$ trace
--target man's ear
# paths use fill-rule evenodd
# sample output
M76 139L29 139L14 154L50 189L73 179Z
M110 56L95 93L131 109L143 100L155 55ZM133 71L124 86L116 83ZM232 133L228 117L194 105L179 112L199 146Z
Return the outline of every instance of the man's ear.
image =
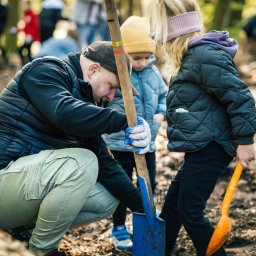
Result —
M91 77L95 72L100 70L100 66L101 67L99 63L92 63L89 67L87 71L87 74L88 78L92 78Z

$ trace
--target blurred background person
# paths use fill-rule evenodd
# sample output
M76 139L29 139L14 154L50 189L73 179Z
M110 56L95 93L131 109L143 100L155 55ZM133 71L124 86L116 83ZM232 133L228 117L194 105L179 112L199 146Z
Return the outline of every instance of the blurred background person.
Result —
M102 6L99 18L99 34L101 38L101 40L106 41L111 41L111 38L108 26L107 17L105 10L104 6L103 8ZM118 13L119 17L117 18L120 18L120 16ZM120 22L119 22L120 24L122 23Z
M66 22L60 21L57 25L52 37L43 42L39 51L37 55L37 57L49 56L53 56L57 57L62 58L66 57L69 54L73 52L79 52L80 50L78 40L78 36L74 28L70 28L68 23Z
M24 32L25 36L24 42L17 50L21 60L22 64L23 65L24 65L32 60L31 47L34 41L40 41L39 23L39 19L37 14L33 11L31 7L31 3L29 0L21 1L22 5L23 15L22 21L22 25L17 27L13 27L10 29L10 33L13 34Z
M254 15L246 22L242 28L245 33L246 37L246 43L245 48L248 53L252 56L253 56L254 61L256 57L256 15Z
M0 49L3 61L3 64L8 64L8 60L5 48L2 46L1 42L1 38L3 34L5 27L8 15L8 9L6 1L0 1Z
M40 14L39 12L40 28L41 42L43 42L52 37L56 26L57 22L64 18L62 16L62 11L64 7L64 4L62 0L44 0L42 4L42 8Z
M256 40L256 15L255 15L251 17L248 21L243 27L244 32L245 32L248 39L251 39Z
M76 23L78 33L80 46L81 50L88 45L95 41L97 35L100 34L101 38L100 40L110 40L110 37L108 29L106 16L102 1L103 0L76 0L73 11L71 15L71 19Z

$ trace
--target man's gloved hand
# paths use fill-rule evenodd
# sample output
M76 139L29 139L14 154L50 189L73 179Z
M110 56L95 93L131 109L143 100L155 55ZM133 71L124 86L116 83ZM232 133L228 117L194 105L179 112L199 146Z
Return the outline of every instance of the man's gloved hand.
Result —
M139 117L138 118L137 125L129 127L125 130L125 144L127 145L131 145L135 147L136 147L135 152L135 153L139 154L143 154L148 153L151 140L151 133L150 128L148 124L143 118Z

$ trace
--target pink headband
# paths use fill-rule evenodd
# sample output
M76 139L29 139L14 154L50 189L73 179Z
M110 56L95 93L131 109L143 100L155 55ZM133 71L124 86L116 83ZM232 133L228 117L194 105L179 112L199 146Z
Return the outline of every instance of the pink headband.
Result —
M194 12L187 12L179 15L173 16L168 18L168 35L167 39L168 41L176 38L183 35L189 34L189 33L201 31L201 24L199 16L197 12L193 11Z

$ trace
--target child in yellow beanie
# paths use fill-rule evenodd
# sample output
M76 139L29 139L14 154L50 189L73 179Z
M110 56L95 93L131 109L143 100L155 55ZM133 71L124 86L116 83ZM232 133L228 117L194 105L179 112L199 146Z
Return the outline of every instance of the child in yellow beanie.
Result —
M167 89L163 79L158 70L154 64L155 59L154 55L156 48L156 42L149 37L150 28L149 21L145 18L135 16L131 16L125 21L121 27L121 32L124 48L128 54L132 65L131 81L133 85L139 93L139 96L134 96L134 100L137 114L145 119L150 124L152 139L149 152L145 154L148 169L152 188L153 192L155 188L156 163L155 160L155 139L161 123L165 118L166 106L166 95ZM123 141L125 136L124 131L104 136L104 140L111 151L116 160L117 159L132 180L132 171L135 167L132 147L124 145ZM126 213L126 208L121 202L113 216L112 243L117 250L131 250L132 244L130 235L125 225ZM109 103L108 107L114 108L121 112L125 111L121 92L117 91L113 102Z

